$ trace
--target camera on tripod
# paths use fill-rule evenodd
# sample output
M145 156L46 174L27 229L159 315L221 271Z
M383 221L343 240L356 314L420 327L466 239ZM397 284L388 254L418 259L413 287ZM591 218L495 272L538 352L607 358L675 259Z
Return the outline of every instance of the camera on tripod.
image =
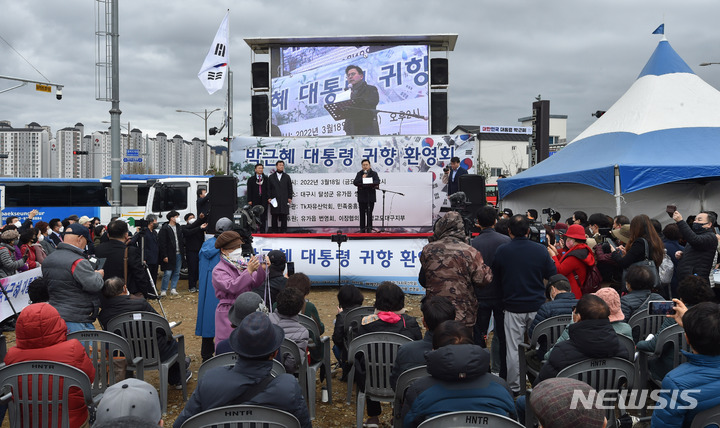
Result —
M553 222L553 217L556 213L556 211L554 209L550 208L544 208L546 209L542 209L542 214L546 214L548 215L547 222L548 224L552 224Z

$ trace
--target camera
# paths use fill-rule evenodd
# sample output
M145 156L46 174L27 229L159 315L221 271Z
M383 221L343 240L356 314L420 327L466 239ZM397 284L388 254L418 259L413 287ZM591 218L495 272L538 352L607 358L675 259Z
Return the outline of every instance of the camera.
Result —
M547 222L549 224L554 224L553 216L557 213L556 212L554 209L550 208L544 208L546 209L542 209L542 214L546 214L548 215Z
M338 230L336 234L332 235L331 236L331 242L337 243L340 244L348 241L348 236L342 233L342 231Z
M444 173L448 173L450 170L450 168L446 166L444 168L443 166L443 171Z
M547 235L547 231L543 225L535 224L529 225L529 234L528 239L532 241L540 243L544 245L548 245Z
M61 100L63 95L62 94L62 89L60 88L59 87L56 91L56 96L57 100Z
M148 220L144 219L138 219L134 221L134 226L139 228L144 229L148 228L149 223Z
M236 213L234 217L236 220L233 230L239 234L244 242L242 246L242 257L250 257L254 255L254 251L252 245L253 240L252 233L257 230L259 223L258 217L264 213L264 208L261 206L256 206L246 205Z

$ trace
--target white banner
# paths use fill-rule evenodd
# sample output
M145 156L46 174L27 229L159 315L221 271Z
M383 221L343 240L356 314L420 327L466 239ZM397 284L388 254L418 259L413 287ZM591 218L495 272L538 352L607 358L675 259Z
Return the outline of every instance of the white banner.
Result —
M359 209L357 199L357 188L352 184L356 174L338 173L334 174L304 174L291 176L295 196L291 205L288 223L290 227L327 227L332 226L355 227L359 226ZM432 226L432 174L390 173L379 174L380 188L389 191L385 198L385 226ZM373 226L378 229L382 223L383 201L381 190L376 190L376 200L373 212Z
M390 281L398 285L408 294L424 294L424 289L418 282L420 267L419 257L422 249L427 242L427 238L403 239L353 239L341 244L339 252L337 243L331 241L330 237L320 238L282 238L254 237L253 246L258 253L265 254L272 250L280 250L286 253L287 260L295 263L295 272L301 272L309 276L313 286L338 286L338 260L341 266L341 284L349 283L364 288L375 289L382 281Z
M29 284L34 280L42 275L41 268L36 268L31 270L0 279L0 286L2 286L10 299L9 302L4 293L0 294L0 320L3 320L13 315L13 307L18 313L24 308L30 304L28 293Z
M515 134L519 134L532 135L532 127L503 126L495 126L484 125L480 126L480 133L496 133Z

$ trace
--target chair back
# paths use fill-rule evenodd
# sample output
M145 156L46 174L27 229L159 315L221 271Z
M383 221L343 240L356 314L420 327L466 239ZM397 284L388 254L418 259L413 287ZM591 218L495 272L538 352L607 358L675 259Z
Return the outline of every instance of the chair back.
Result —
M130 346L132 357L142 357L146 368L156 366L161 363L161 359L158 344L158 330L163 331L167 339L173 337L168 321L160 315L154 313L141 311L123 314L117 316L108 321L106 330L115 333L125 338Z
M374 332L365 334L354 339L350 344L348 356L352 357L359 353L364 354L364 360L366 377L365 384L365 394L370 398L388 401L393 400L395 394L390 382L391 371L400 346L413 340L405 336L397 333L385 332Z
M618 340L621 346L625 348L631 361L634 360L634 355L636 351L635 342L630 338L626 336L621 334L617 334Z
M10 417L10 426L14 428L34 426L65 428L69 427L69 410L70 387L76 387L80 389L88 406L92 404L92 393L90 381L87 375L79 369L63 363L48 361L27 361L9 365L0 369L0 387L3 395L10 392L13 398L8 402Z
M533 349L537 344L541 337L545 337L548 349L552 347L557 340L562 334L565 329L572 321L572 317L571 313L566 315L562 315L551 317L542 321L534 328L532 336L530 339L530 349Z
M188 419L182 424L182 428L208 428L218 426L226 428L263 427L261 428L301 428L300 421L293 415L284 411L260 406L248 405L231 405L208 410L200 413Z
M310 335L311 340L317 342L321 336L319 331L319 327L313 318L303 314L299 314L298 320L300 324L308 330Z
M650 334L657 335L663 322L667 317L664 315L650 315L647 308L631 316L628 322L632 329L633 338L636 343L646 338Z
M477 427L482 426L504 428L515 428L524 426L513 420L504 416L488 412L474 411L462 411L458 412L453 412L442 414L426 420L417 427L420 428L442 428L451 427L456 428Z
M677 324L675 324L664 329L657 334L657 340L654 355L659 357L666 343L673 343L673 364L672 368L675 368L685 361L686 363L686 357L679 351L684 349L687 353L692 351L686 340L683 327Z
M393 426L397 428L402 428L403 424L401 417L401 412L405 394L411 383L420 378L429 376L427 370L427 366L423 365L424 366L415 367L407 370L400 374L397 380L393 409L394 413Z
M85 349L95 369L95 378L92 385L92 392L94 397L106 391L107 387L121 380L117 378L114 368L114 360L117 353L122 354L122 358L127 364L128 368L133 369L136 373L136 377L143 380L142 359L140 356L135 362L131 357L131 351L128 342L122 337L118 335L107 331L99 330L83 330L70 333L66 336L68 340L75 339L79 340Z
M361 306L348 311L344 319L344 327L346 331L345 339L346 341L346 347L349 348L349 343L358 335L359 327L361 324L363 318L374 313L375 309L373 306Z
M690 428L704 428L708 426L712 427L715 426L720 426L720 405L707 409L699 413L693 418L692 423Z
M285 358L288 354L294 358L295 362L294 374L298 374L298 379L303 396L307 401L307 387L308 383L307 374L308 370L307 361L307 357L301 359L300 351L297 345L291 340L286 337L281 344L280 351L276 358L279 358L279 363L286 369L284 364Z
M209 369L217 367L225 367L234 366L239 356L234 352L229 352L227 353L221 354L211 358L204 362L203 362L198 371L198 382ZM286 373L283 365L276 360L272 360L273 365L271 371L271 376L276 377L280 374Z
M571 365L562 370L558 373L557 377L573 378L588 384L598 391L603 390L618 390L623 386L628 389L632 389L634 384L635 370L634 364L627 360L620 358L612 357L610 358L589 359Z

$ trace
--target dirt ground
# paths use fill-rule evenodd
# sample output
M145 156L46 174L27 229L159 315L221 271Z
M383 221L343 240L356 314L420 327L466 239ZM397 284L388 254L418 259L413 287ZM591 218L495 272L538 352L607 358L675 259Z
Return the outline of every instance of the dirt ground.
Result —
M196 386L198 370L202 362L200 352L201 338L195 335L195 326L197 311L198 293L188 293L186 281L181 280L178 284L179 296L163 298L162 303L169 321L183 322L173 329L174 334L184 334L186 355L191 358L192 379L188 383L188 399ZM350 427L355 425L355 404L347 405L345 399L348 384L340 382L340 370L332 374L333 403L323 403L318 400L316 418L313 422L313 427ZM313 288L308 298L316 306L325 326L325 335L332 336L334 318L337 313L337 287ZM164 419L165 426L171 426L184 407L181 391L170 389L168 393L168 412ZM406 298L406 308L409 314L417 318L420 323L421 314L419 309L421 296L408 296ZM381 427L392 427L392 404L384 404L381 419ZM372 305L374 301L374 291L362 290L365 300L365 305ZM156 372L149 372L145 380L159 388L159 382ZM14 331L6 334L8 348L15 345ZM161 313L158 302L151 302L156 310ZM1 427L10 427L7 416ZM320 397L320 384L317 380L317 397ZM331 356L333 363L335 358Z

